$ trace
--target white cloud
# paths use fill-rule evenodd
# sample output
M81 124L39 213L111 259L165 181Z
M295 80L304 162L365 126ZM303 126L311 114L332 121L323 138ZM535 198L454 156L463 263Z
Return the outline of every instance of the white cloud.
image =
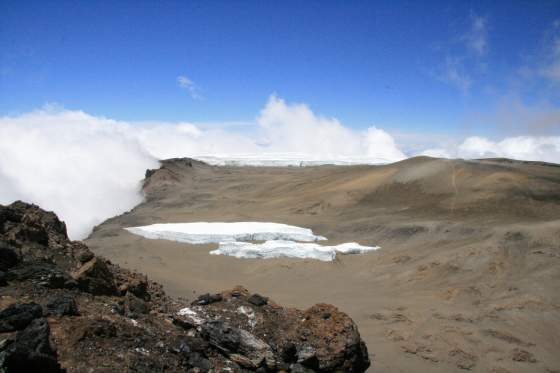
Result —
M457 88L465 95L469 93L470 89L478 75L486 71L487 65L484 58L489 49L488 36L488 19L471 13L469 29L452 42L450 47L446 51L446 56L435 75L436 78L441 81Z
M130 209L142 200L139 183L146 169L158 167L157 159L177 157L218 156L227 157L246 156L263 159L271 159L312 160L357 160L361 162L382 161L393 162L407 157L396 144L392 136L380 128L373 127L360 131L349 128L336 119L318 116L305 104L290 104L272 95L252 126L243 125L245 131L228 130L228 126L201 125L185 122L174 123L158 122L131 123L93 116L80 111L73 111L50 107L17 116L0 117L0 202L9 203L16 199L31 201L56 212L67 223L70 236L75 239L85 237L94 225L110 217ZM424 154L465 158L498 157L547 161L560 163L560 136L539 137L523 136L496 141L475 137L467 138L460 146L426 150Z
M472 14L471 17L471 26L469 31L464 37L467 47L473 53L478 56L482 56L486 54L488 50L488 22L487 18L479 16Z
M458 154L463 158L478 158L501 157L523 160L555 162L560 162L560 137L541 137L519 136L507 138L497 142L479 137L471 137L466 139L458 148Z
M507 158L520 160L537 161L542 161L556 163L560 163L560 136L524 136L508 137L498 141L494 141L483 137L473 136L466 139L456 147L428 149L418 154L436 157L472 159L485 158Z
M179 86L180 87L188 91L190 95L193 99L199 99L203 98L198 87L193 81L186 76L185 75L181 75L177 77L177 82Z
M191 123L131 123L93 116L80 111L72 111L50 106L23 115L0 117L0 203L9 203L16 199L31 201L56 212L67 223L70 236L74 238L84 238L93 226L110 217L130 209L141 201L139 183L146 169L158 166L156 159L203 155L229 156L239 154L265 155L272 153L289 153L313 159L336 159L342 157L374 157L391 161L404 158L389 135L379 129L372 128L363 132L351 130L336 120L317 116L305 105L290 105L273 95L264 108L249 132L227 131L228 126L221 128L197 126Z
M541 75L555 82L560 82L560 20L553 23L552 32L552 39L548 47L548 50L545 57L546 61L544 66L541 70Z
M69 234L75 238L83 238L94 225L113 215L126 211L141 201L142 197L139 192L139 182L146 168L157 167L157 162L135 140L126 135L127 125L109 119L94 117L79 111L55 111L46 108L16 117L0 117L0 199L0 203L10 203L16 198L36 203L49 210L53 210L68 223Z
M397 147L392 137L382 130L372 127L365 131L356 131L344 126L336 118L327 118L315 115L305 104L289 104L273 95L257 119L260 129L260 138L259 143L266 144L262 151L281 153L299 153L309 158L324 159L334 159L342 157L366 157L396 161L406 157Z
M461 59L447 56L442 73L440 76L440 80L444 82L454 86L460 90L464 94L468 94L469 91L472 84L472 79L466 71Z

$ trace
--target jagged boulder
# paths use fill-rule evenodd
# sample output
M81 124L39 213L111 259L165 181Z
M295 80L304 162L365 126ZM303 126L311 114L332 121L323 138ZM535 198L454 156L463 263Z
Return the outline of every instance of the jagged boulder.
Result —
M24 303L20 304L12 304L0 312L0 332L11 332L21 330L28 326L34 319L41 317L43 313L40 305L35 303Z
M317 358L317 368L322 371L340 370L349 372L354 371L364 371L369 365L368 353L364 342L360 338L357 327L350 317L339 311L336 307L326 304L317 304L307 310L303 313L303 320L297 329L299 337L304 337L312 350L298 351L298 362L303 364L310 359Z
M42 210L38 206L20 201L17 201L8 206L0 206L0 224L2 227L2 233L8 241L19 246L26 244L37 244L45 246L49 244L49 240L52 235L54 237L59 236L66 237L66 227L64 222L60 221L54 213Z
M49 324L45 318L39 318L34 320L24 329L18 332L15 339L2 353L2 367L6 373L27 372L37 372L52 373L65 372L61 368L57 360L57 356L55 350L51 347L49 339L50 331Z
M222 301L197 306L188 312L183 312L186 323L190 317L192 325L196 325L196 321L202 319L227 321L214 321L202 324L202 334L209 340L211 344L241 365L245 366L242 360L245 356L256 366L265 366L269 369L299 370L306 369L323 372L337 371L352 372L364 372L370 365L367 349L359 334L357 327L350 317L332 305L318 304L305 311L283 308L271 301L257 298L245 289L238 287L222 293ZM240 359L237 355L232 358L232 354L242 355ZM276 350L276 354L269 353Z
M124 308L125 306L125 313L128 317L133 318L137 318L141 314L147 314L149 311L149 307L145 301L137 297L131 293L127 293L125 297Z
M119 287L119 292L123 295L130 293L137 297L146 301L150 300L150 295L148 291L148 279L144 276L142 277L132 277L127 279L125 283L121 284Z
M103 260L98 258L94 258L83 265L71 275L76 280L81 290L97 295L114 295L117 291L113 275Z
M252 369L256 369L262 366L266 366L270 369L276 369L276 364L271 347L265 342L245 330L233 327L221 320L214 320L201 325L202 336L208 340L210 344L227 355L233 361L245 368Z

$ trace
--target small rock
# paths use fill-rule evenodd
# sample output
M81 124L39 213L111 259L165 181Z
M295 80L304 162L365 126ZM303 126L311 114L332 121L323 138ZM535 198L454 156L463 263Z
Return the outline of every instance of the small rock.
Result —
M217 302L224 300L221 294L213 294L205 293L207 294L200 295L196 300L191 303L194 305L206 305Z
M94 258L86 263L75 272L72 275L77 282L81 290L88 292L95 295L112 295L116 293L116 288L113 275L104 262L98 258Z
M49 315L58 316L75 316L79 315L77 305L73 296L66 294L61 295L57 295L51 296L48 300L46 307Z
M231 327L222 321L217 320L215 321L211 321L204 324L201 331L204 338L221 351L231 353L238 351L240 342L240 338L239 329Z
M319 361L316 355L316 351L313 347L309 346L302 346L297 352L297 363L301 364L301 365L311 369L317 370L319 367Z
M75 256L78 261L83 264L93 259L95 255L88 249L86 248L84 249L80 249Z
M256 306L263 306L267 304L268 302L268 298L267 298L255 293L248 298L248 302Z
M515 348L512 353L512 361L523 362L536 363L537 361L533 354L530 352L522 349L516 348Z
M149 309L145 302L131 293L127 293L125 297L125 313L128 317L135 318L136 315L141 314L147 314L149 311Z
M121 292L128 292L133 294L137 297L147 301L150 300L150 296L148 292L148 282L146 278L140 279L134 278L125 284L120 288Z
M35 303L25 303L21 304L12 304L0 312L0 332L11 332L21 330L28 326L33 320L42 316L42 310L41 306Z
M252 370L255 370L257 367L253 361L252 361L247 357L243 355L233 353L235 354L231 354L228 356L230 360L234 362L244 368Z
M291 342L289 342L282 348L281 353L281 359L287 363L295 363L297 360L297 348L295 344Z
M18 255L8 244L4 242L0 242L0 270L5 271L13 267L18 264L20 260Z
M198 368L201 372L208 372L210 371L212 367L210 361L200 353L199 352L195 352L191 354L190 353L188 361L188 365L194 368Z
M117 302L112 304L112 310L113 312L124 316L125 312L124 302L123 301L119 301Z

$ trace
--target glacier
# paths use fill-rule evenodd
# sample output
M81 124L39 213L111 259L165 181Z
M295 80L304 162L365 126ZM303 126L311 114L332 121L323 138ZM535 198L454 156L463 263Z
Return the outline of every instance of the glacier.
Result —
M394 160L376 157L359 156L351 157L347 156L327 157L313 157L306 154L290 153L264 153L262 154L243 154L229 155L225 154L217 155L191 155L190 157L214 166L228 166L241 167L245 166L262 167L300 167L326 165L379 165L394 162Z
M211 251L210 254L231 256L239 258L251 258L262 259L286 257L305 259L314 259L322 261L333 261L336 257L337 253L350 254L361 254L379 249L381 247L375 246L363 246L354 242L331 246L325 246L314 243L305 243L283 240L269 240L263 243L237 242L221 242L216 250Z
M308 242L326 240L325 237L314 235L311 229L277 223L251 222L233 222L229 223L215 222L195 222L191 223L181 223L155 224L143 226L124 228L130 232L142 236L149 239L162 239L193 244L220 243L220 242L245 241L289 240Z
M321 245L315 242L327 240L324 236L315 235L311 229L278 223L262 222L193 222L191 223L179 223L157 224L125 228L128 232L150 239L161 239L193 244L201 244L216 243L220 246L216 249L211 251L210 254L231 256L239 258L257 258L264 259L271 258L288 257L304 259L314 259L322 261L331 261L335 259L337 254L360 254L378 250L379 246L364 246L354 242L345 243L337 245ZM254 243L254 241L266 241L261 243Z

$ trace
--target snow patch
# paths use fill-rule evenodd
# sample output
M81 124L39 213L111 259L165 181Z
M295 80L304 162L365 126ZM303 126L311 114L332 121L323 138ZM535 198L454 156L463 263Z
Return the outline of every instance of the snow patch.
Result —
M326 240L325 237L314 235L311 229L276 223L246 222L220 223L197 222L191 223L153 224L154 225L124 228L130 232L144 237L150 239L162 239L194 244L217 243L239 241L293 240L307 242Z
M336 257L337 253L346 254L361 254L379 249L378 245L377 247L363 246L353 242L332 246L324 246L313 243L301 243L292 241L280 240L270 240L263 243L256 244L247 242L221 242L216 250L211 251L210 254L217 255L225 255L240 258L254 258L263 259L285 257L289 257L305 259L315 259L323 261L333 261Z
M186 307L181 309L177 312L177 315L186 317L190 319L195 325L200 325L204 323L204 319L200 317L199 317L198 313L190 308Z

